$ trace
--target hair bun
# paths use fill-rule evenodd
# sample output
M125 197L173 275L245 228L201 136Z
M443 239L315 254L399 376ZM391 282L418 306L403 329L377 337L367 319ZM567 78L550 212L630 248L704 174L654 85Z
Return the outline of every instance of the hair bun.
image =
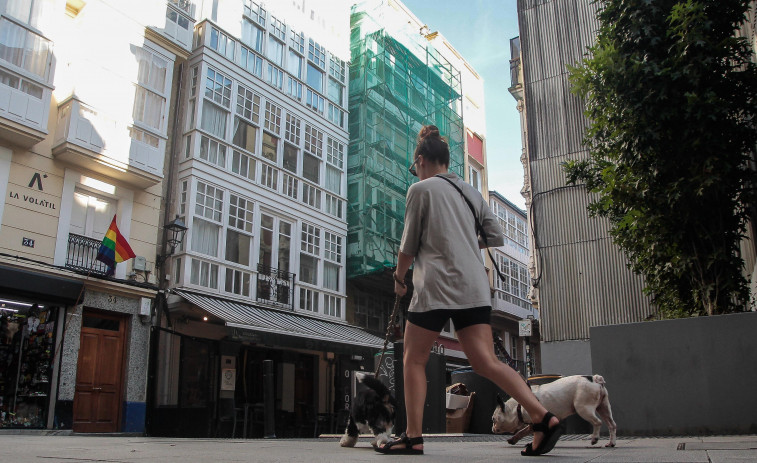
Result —
M418 136L420 140L430 137L440 137L440 133L439 128L434 125L427 125L422 128Z

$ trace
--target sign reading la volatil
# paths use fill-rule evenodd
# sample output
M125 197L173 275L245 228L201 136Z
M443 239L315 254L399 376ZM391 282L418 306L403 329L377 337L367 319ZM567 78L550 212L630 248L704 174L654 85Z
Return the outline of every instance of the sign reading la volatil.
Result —
M45 173L35 172L29 181L27 188L21 187L21 190L16 190L9 188L8 192L10 200L18 206L27 207L31 205L40 210L49 210L54 211L58 209L57 204L46 197L48 194L44 193L43 180L49 176Z

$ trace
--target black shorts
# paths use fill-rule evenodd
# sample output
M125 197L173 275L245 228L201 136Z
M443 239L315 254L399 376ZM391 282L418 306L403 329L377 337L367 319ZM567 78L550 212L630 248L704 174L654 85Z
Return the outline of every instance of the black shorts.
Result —
M490 324L491 310L490 306L479 307L463 309L440 309L423 312L408 312L407 320L411 323L422 328L437 332L441 332L445 325L450 318L454 324L455 330L461 330L469 326L480 324Z

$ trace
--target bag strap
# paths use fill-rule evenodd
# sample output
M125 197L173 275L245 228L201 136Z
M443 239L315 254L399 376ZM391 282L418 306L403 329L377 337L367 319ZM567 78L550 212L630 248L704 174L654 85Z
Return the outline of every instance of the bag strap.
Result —
M457 190L465 201L472 213L475 222L476 230L486 246L486 250L490 257L498 276L502 281L506 281L506 277L501 272L489 248L488 242L485 231L477 216L475 208L469 199L466 197L461 188L448 178L437 174L435 177L445 180Z

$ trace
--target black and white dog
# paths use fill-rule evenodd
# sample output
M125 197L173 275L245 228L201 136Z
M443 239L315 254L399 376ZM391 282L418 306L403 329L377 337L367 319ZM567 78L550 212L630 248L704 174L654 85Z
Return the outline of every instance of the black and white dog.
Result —
M375 437L370 444L374 446L379 446L388 441L394 424L397 405L396 401L387 387L373 376L361 375L358 379L356 395L353 401L349 418L345 433L340 440L340 446L345 447L354 447L358 440L359 434L365 434L372 433Z

